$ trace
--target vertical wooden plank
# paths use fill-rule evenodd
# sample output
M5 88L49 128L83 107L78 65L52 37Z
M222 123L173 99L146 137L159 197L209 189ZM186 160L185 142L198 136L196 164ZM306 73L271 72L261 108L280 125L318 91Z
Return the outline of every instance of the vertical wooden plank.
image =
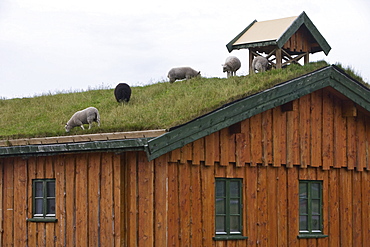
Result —
M250 123L251 149L251 165L263 164L262 163L262 129L261 127L262 123L262 119L261 114L253 115L250 119Z
M246 166L245 173L245 193L244 191L245 196L244 205L245 205L246 223L246 228L248 239L248 246L257 246L258 236L257 232L258 224L257 226L258 220L258 214L256 213L258 209L257 198L257 180L258 168L257 166L253 167L250 166Z
M189 143L184 146L180 148L181 152L180 159L180 163L183 164L187 163L187 161L191 161L192 159L192 152L193 148L192 147L193 143Z
M288 246L297 246L298 242L297 237L298 232L299 234L299 225L298 216L299 208L298 201L299 203L298 196L299 192L298 177L298 167L292 167L294 168L287 169L287 185L288 207L288 233L289 231L288 238Z
M269 246L279 246L278 239L278 217L277 212L278 204L278 197L282 197L285 195L282 195L278 194L278 189L277 189L279 185L278 181L278 177L277 173L279 168L275 168L269 167L267 169L267 181L266 179L267 187L267 215L268 219L267 224L268 233L267 231L268 236L267 237Z
M167 190L168 186L167 180L168 176L167 168L168 170L167 155L162 155L155 160L154 167L154 181L155 185L154 196L155 200L154 207L154 217L155 222L154 229L154 246L168 246L167 237L167 230L168 226L167 224L168 192Z
M286 149L285 144L286 136L285 134L286 130L284 127L286 123L284 121L283 116L286 116L282 112L280 107L275 107L273 110L273 159L274 157L273 163L273 167L277 167L286 162L283 162L284 157L286 157Z
M75 227L76 229L75 208L75 201L76 197L75 184L75 155L67 155L65 159L66 169L66 178L69 178L66 182L66 226L67 246L75 246L76 242Z
M122 197L124 194L122 183L122 172L121 159L121 155L117 154L113 154L113 189L114 187L113 194L113 202L114 208L112 222L113 220L114 227L113 231L114 243L115 246L121 246L123 245L122 238L124 236L122 232L123 232L122 228L123 224L122 210L121 208L123 204L122 203Z
M225 166L229 165L229 152L231 152L231 148L229 146L229 137L228 128L223 128L225 129L220 130L220 143L221 147L220 154L220 164L221 166Z
M257 185L258 185L257 189L258 221L257 225L258 231L257 230L259 244L263 246L267 246L268 244L268 237L269 239L268 232L269 225L268 216L268 200L267 175L267 171L270 167L260 166L258 168Z
M310 124L311 126L310 119L310 95L305 95L299 99L299 126L300 144L300 148L301 156L300 154L301 163L301 167L304 168L311 164L310 155L311 142L310 137Z
M356 162L356 143L357 145L356 138L356 121L355 117L347 117L347 164L343 164L348 167L347 168L351 170L354 169Z
M236 165L237 167L241 167L244 166L247 161L246 156L248 146L247 148L245 133L237 133L236 136Z
M87 198L88 196L88 218L89 222L88 226L88 242L90 246L98 246L100 242L99 241L99 220L100 216L99 214L100 192L100 185L101 173L100 169L101 157L101 153L90 153L88 156L88 178L87 182L88 192Z
M362 231L363 245L365 245L366 243L370 243L370 216L369 218L370 212L370 200L369 202L370 194L370 182L369 173L367 172L361 172L362 180L362 185L361 192L362 198L361 202L362 208L362 225L361 229L365 229Z
M172 151L171 152L170 158L171 157L170 161L172 162L176 162L180 160L180 156L181 152L180 148L178 148Z
M327 225L328 229L324 229L324 234L328 234L330 236L340 236L340 226L341 216L339 212L339 208L340 204L339 199L339 175L340 169L330 169L329 172L328 195L328 220L331 224L326 224L324 223L324 227ZM340 237L335 237L333 238L329 237L329 246L335 246L340 247Z
M322 133L323 135L322 128L322 118L323 114L322 107L322 90L319 90L312 93L311 96L311 136L312 140L311 143L312 147L311 158L311 164L309 164L313 167L321 167L322 165Z
M37 232L37 244L41 246L46 246L46 223L40 223L40 222L36 224ZM46 163L45 157L38 157L37 159L36 168L37 174L36 178L42 179L46 178L45 171L45 165L46 167L45 161Z
M354 246L352 241L353 237L352 226L353 228L352 219L353 210L352 205L352 182L351 184L353 170L349 170L341 169L340 172L340 210L340 242L341 246Z
M179 246L179 215L178 202L179 198L178 189L178 163L169 163L168 168L168 233L167 237L169 246Z
M262 160L262 164L266 166L273 163L273 137L272 110L268 110L266 111L261 113L262 121L262 155L263 153ZM274 142L276 137L274 132ZM276 153L274 153L275 157Z
M45 236L46 246L51 246L55 244L55 228L56 224L52 224L48 223L49 224L45 224ZM56 160L58 159L54 156L48 156L46 157L45 158L45 178L55 178L54 167L54 160Z
M201 158L201 154L204 154L204 141L203 143L204 138L200 138L200 139L194 141L193 144L193 153L192 164L197 165L201 164L200 163Z
M342 111L341 102L338 98L334 98L334 167L336 168L340 168L346 166L347 162L346 147L347 143L346 122L346 118L342 116Z
M362 179L361 172L353 172L352 185L353 183L352 202L353 212L352 216L353 224L352 228L353 240L353 246L360 246L364 243L362 237L362 233L366 228L363 227L362 220L362 182L363 184Z
M55 230L55 234L57 238L56 242L62 246L66 246L66 199L65 195L66 189L65 164L65 155L61 155L57 157L57 162L54 163L55 169L55 178L56 182L55 187L56 191L56 216L58 220L56 226Z
M3 215L4 215L3 222L3 229L4 229L3 233L2 246L13 246L14 242L14 199L13 201L14 195L14 158L7 158L4 163L5 164L4 169L4 183L3 200L4 204L3 209L4 210Z
M250 130L250 119L245 119L245 120L241 122L241 133L244 134L245 138L245 142L246 148L244 152L245 154L245 161L246 163L250 163L251 161L251 147Z
M100 232L100 236L101 242L108 246L113 246L114 242L113 235L113 207L114 209L113 200L113 170L112 157L112 153L102 153L101 172L101 190L100 213L100 226L101 224Z
M329 211L331 210L329 207L329 178L329 174L331 170L328 170L316 169L313 171L317 172L317 178L315 179L322 181L323 189L322 193L323 193L322 197L323 203L322 213L323 221L323 234L324 234L328 235L329 231L329 224L332 224L329 220ZM317 239L317 246L328 246L329 244L329 239L327 238L320 238L322 239Z
M153 237L154 231L153 225L154 215L153 209L154 207L153 195L154 197L154 189L153 185L154 179L154 166L153 161L148 162L146 156L144 152L140 152L138 156L138 175L139 173L138 181L138 219L139 223L138 236L138 246L153 246L154 236Z
M276 213L278 218L277 227L277 232L278 242L277 246L288 246L287 242L288 238L288 225L288 212L289 208L288 210L287 189L287 172L286 168L283 166L278 168L277 173L277 177L278 183L276 195L277 195L277 211Z
M357 159L356 166L356 170L359 171L363 171L364 168L366 168L366 141L365 122L365 118L361 115L357 117L357 124L356 129L357 133L356 135L357 147L356 154L357 154L356 161Z
M87 216L89 211L87 197L86 195L88 194L86 183L87 181L87 154L80 154L76 156L76 205L75 203L76 211L76 246L89 246L88 239L87 229L88 225L85 223L89 221Z
M333 135L334 137L334 120L333 122L334 112L332 96L329 92L324 90L323 93L323 148L323 169L327 170L331 168L333 166L334 162L333 154L334 148Z
M202 246L202 218L200 214L199 216L199 212L202 207L201 186L201 182L200 169L203 169L204 166L191 166L191 194L190 192L191 200L191 227L190 246Z
M27 217L26 212L27 204L24 202L27 202L27 167L26 160L17 158L16 160L17 162L14 167L14 215L17 215L14 218L14 246L27 246L27 235L24 233L27 232L26 227L26 219Z
M137 176L138 178L137 169L137 152L125 152L126 156L125 187L126 195L125 199L126 205L125 212L126 210L126 235L125 233L126 239L126 246L134 246L132 247L138 246L137 237L138 222L137 219L137 206L138 208L137 201Z
M180 246L190 246L190 236L191 230L190 226L191 224L190 193L191 180L190 173L190 167L189 163L179 167L179 191L178 189L179 197L179 208L180 220L179 224L180 234L179 236Z
M215 192L214 183L214 167L210 166L204 166L201 170L201 176L202 186L201 190L202 200L201 215L202 213L203 229L202 228L203 236L203 242L202 246L212 246L213 242L212 238L215 232L214 215L215 209L214 205L215 201L214 190Z
M370 169L370 117L366 116L365 118L365 122L366 136L365 134L366 142L366 146L367 150L366 155L366 171L369 171Z
M28 158L28 210L28 218L32 218L33 216L32 211L33 207L32 196L33 196L32 191L32 180L37 177L36 176L36 157L32 157ZM37 232L36 225L37 223L32 222L28 222L28 245L31 246L36 246L37 242Z
M287 116L287 167L293 167L293 165L298 164L299 164L299 138L298 131L299 115L298 104L298 100L295 100L292 102L293 106L293 111L286 112Z
M216 133L213 133L205 137L205 152L206 150L205 159L205 165L208 166L213 166L215 161L216 161L215 154L216 156L215 141L216 141L215 137Z

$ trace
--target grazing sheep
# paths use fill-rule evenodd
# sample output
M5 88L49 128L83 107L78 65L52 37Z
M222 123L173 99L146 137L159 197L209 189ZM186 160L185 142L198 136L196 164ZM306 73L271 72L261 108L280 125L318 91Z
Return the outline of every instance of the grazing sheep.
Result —
M257 69L258 72L264 72L270 68L269 63L267 58L260 56L258 56L254 58L252 62L252 70L254 73Z
M92 124L94 121L98 123L98 126L100 126L100 116L98 110L94 107L89 107L85 109L77 112L73 114L73 115L70 119L65 126L66 133L67 132L68 132L73 128L77 126L79 126L83 129L84 129L83 124L89 124L89 129L91 129Z
M129 85L125 83L120 83L115 87L114 94L117 102L129 102L131 95L131 89Z
M239 59L237 57L233 56L228 56L225 62L226 63L222 65L223 67L223 72L227 72L227 77L234 76L236 75L236 71L241 67L241 63Z
M200 77L200 71L197 71L189 67L179 67L177 68L173 68L169 71L167 76L170 80L170 83L177 81L175 80L188 79L195 77L199 75Z

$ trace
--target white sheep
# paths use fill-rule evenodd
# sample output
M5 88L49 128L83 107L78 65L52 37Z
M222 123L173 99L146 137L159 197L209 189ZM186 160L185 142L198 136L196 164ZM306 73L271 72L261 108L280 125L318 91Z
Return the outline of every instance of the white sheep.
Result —
M168 73L167 77L169 78L171 84L177 80L188 79L198 76L200 76L200 71L197 71L189 67L179 67L177 68L172 68Z
M254 58L252 62L252 72L255 72L257 70L259 72L264 72L270 68L269 64L268 59L262 56L258 56Z
M230 56L226 58L225 64L222 64L223 68L223 72L227 72L227 77L234 76L236 75L236 71L241 67L241 63L239 59L237 57L233 56Z
M75 112L73 115L70 119L65 126L66 133L67 132L68 132L73 128L79 126L83 129L85 129L83 125L84 124L89 124L89 129L91 129L92 124L94 121L98 123L98 126L100 126L100 116L98 110L94 107L89 107L83 110Z

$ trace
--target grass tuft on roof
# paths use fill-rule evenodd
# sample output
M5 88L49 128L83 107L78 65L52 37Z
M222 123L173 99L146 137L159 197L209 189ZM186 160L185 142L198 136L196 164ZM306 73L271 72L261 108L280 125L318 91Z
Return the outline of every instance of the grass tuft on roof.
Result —
M190 80L178 81L172 84L167 81L140 87L132 87L132 95L129 103L116 103L112 89L101 89L82 92L38 96L31 98L4 99L0 100L0 109L1 113L0 124L0 139L8 139L72 135L76 134L107 133L113 132L164 129L185 123L230 102L264 90L282 82L292 79L329 65L323 61L319 61L302 66L298 65L290 65L286 69L272 70L267 72L229 78L195 78ZM69 134L65 132L64 125L75 112L90 106L98 107L101 117L101 126L97 127L95 123L91 130L83 130L79 127L73 128Z

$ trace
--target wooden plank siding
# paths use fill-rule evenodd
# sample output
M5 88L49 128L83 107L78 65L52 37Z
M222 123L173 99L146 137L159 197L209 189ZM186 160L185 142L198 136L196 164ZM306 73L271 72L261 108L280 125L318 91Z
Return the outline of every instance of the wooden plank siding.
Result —
M150 161L144 151L131 151L122 153L102 152L33 157L10 157L0 159L0 246L177 246L218 246L223 247L268 246L365 246L370 240L370 176L370 125L369 116L359 110L356 116L342 116L342 98L328 90L322 89L293 101L291 110L282 110L280 106L261 113L240 122L240 130L234 131L225 128ZM248 239L238 240L215 240L215 180L219 178L241 178L243 182L243 235ZM327 238L301 239L297 238L299 226L299 202L298 198L299 180L323 180L323 231ZM32 216L32 181L36 178L56 178L56 223L38 223L26 221Z
M1 239L0 246L104 246L103 241L110 246L122 246L122 238L120 231L122 222L121 201L121 172L120 157L113 159L113 153L92 153L88 154L77 154L22 158L18 157L0 159L1 171L0 181L1 197L0 205ZM27 218L32 218L32 179L56 178L56 223L28 222ZM120 178L114 179L115 175Z

